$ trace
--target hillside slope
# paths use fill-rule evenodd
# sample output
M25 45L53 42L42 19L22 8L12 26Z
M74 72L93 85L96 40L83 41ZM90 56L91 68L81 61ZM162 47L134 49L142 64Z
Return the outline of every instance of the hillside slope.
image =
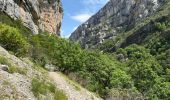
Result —
M79 86L77 91L76 89L73 81L71 81L65 77L58 73L52 72L49 73L37 65L36 65L26 58L20 59L13 55L9 54L6 50L1 47L0 48L0 100L48 100L67 100L68 97L68 100L80 100L81 97L85 100L94 100L92 99L98 100L96 96ZM48 84L50 87L52 88L48 88ZM70 83L68 82L72 82L72 84ZM65 85L64 87L62 86Z
M88 21L81 25L74 31L70 37L70 40L76 42L80 43L82 47L88 50L92 51L92 50L101 52L101 54L111 55L110 56L118 60L113 60L115 64L119 62L120 64L115 66L126 72L130 76L130 80L132 80L132 88L126 87L127 83L125 86L119 83L122 83L128 82L127 80L123 82L119 82L119 78L122 81L122 72L111 70L110 71L112 74L113 79L108 78L106 83L104 85L107 92L105 96L109 98L109 100L115 99L116 97L124 99L121 96L125 97L133 100L135 99L134 95L135 95L137 99L155 100L169 100L170 94L169 87L170 89L170 79L169 81L170 73L170 11L170 0L110 0L110 2L96 14L89 19ZM134 94L131 90L137 89L138 93ZM109 76L108 73L103 72L104 74ZM108 93L107 89L110 88ZM127 92L128 96L126 95L124 96Z
M57 85L58 88L64 91L68 97L69 100L102 100L102 99L97 97L92 93L83 88L79 85L72 81L67 78L67 76L65 76L61 73L57 72L49 72L49 76L54 80Z
M87 33L85 38L80 36L81 32L76 36L86 45L85 39L89 39L87 45L87 49L82 49L80 45L66 39L63 39L47 32L42 32L41 34L33 35L19 20L15 21L4 13L0 14L0 18L2 18L0 25L0 45L4 48L0 48L1 54L0 52L1 73L0 88L6 92L1 92L2 96L0 95L3 99L9 99L13 98L22 100L27 98L43 100L50 100L85 99L99 99L85 89L94 92L102 98L108 100L170 100L170 11L170 4L169 0L159 0L159 2L166 2L161 6L157 5L156 0L134 0L136 4L132 7L146 7L146 9L135 9L135 11L146 10L155 11L143 19L136 20L133 27L127 23L121 24L126 26L122 28L118 27L119 31L117 31L116 35L112 37L106 38L100 43L96 43L98 35L92 34L101 30L105 26L98 20L101 25L97 31L93 27L87 29L84 26L85 30L91 29ZM116 21L121 22L123 17L122 13L124 14L129 6L124 8L124 5L134 4L133 0L110 0L118 3L114 7L118 6L118 12L114 17ZM44 71L43 67L51 70L56 70L65 74L65 76L57 72L58 73ZM139 13L132 15L133 10L129 14L136 19ZM103 32L104 34L111 31L113 27L108 27L110 31L107 29ZM78 82L81 86L67 78L67 77ZM107 20L115 22L112 18ZM129 20L132 25L134 20ZM92 40L95 40L91 42L91 35L93 35ZM108 11L103 11L104 15ZM154 10L155 6L159 9ZM23 88L19 87L24 84ZM109 2L110 5L113 2ZM108 14L112 14L110 11Z
M54 100L55 95L46 88L43 85L43 83L52 85L50 86L55 86L48 76L48 73L40 67L39 67L27 59L22 59L22 60L13 55L9 54L6 50L1 47L0 48L0 89L0 98L3 100L36 100L39 98L41 98L45 100L47 99L52 100ZM34 82L38 82L37 85L37 89L35 89L34 84ZM38 89L38 88L38 87L41 88L47 89L48 90L44 90ZM61 94L58 95L65 95L61 92L57 92ZM39 80L38 81L34 81L37 80ZM50 80L45 80L48 79ZM42 80L43 82L42 84ZM55 88L54 89L55 91Z

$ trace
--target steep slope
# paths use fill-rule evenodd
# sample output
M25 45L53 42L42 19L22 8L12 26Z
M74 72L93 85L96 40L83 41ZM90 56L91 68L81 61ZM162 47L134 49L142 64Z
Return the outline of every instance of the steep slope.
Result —
M51 33L53 33L57 35L61 35L59 34L60 32L61 22L63 14L61 3L61 1L59 0L50 0L52 1L46 0L0 0L0 11L3 12L4 12L12 18L12 19L17 20L22 20L23 24L28 28L35 34L39 33L39 30L43 31L47 31ZM0 20L1 22L1 18Z
M161 0L110 0L100 11L93 16L86 22L80 26L79 26L77 30L75 30L70 37L70 40L78 42L82 45L83 48L92 48L97 47L95 46L104 42L104 41L109 39L116 38L119 33L132 29L135 25L149 16L151 16L165 1Z
M52 90L56 91L55 90L59 91L55 86L55 85L49 77L47 72L33 63L27 59L26 58L21 60L13 55L9 54L6 50L1 47L0 48L0 99L5 100L36 100L39 98L43 98L40 100L46 100L46 99L50 100L54 100L54 97L59 98L59 96L57 96L48 90L45 85L43 84L46 84L53 87L54 89ZM58 95L65 95L61 92L62 91L58 92ZM47 90L42 90L42 88L47 89ZM43 82L43 83L41 82L42 80ZM64 97L63 100L65 100Z
M56 72L49 72L49 76L54 80L57 85L57 87L65 92L68 97L69 100L102 100L102 99L97 97L92 93L83 88L79 85L72 81L67 78L66 76L62 75L62 73Z
M93 100L93 99L97 100L101 100L101 99L97 97L92 93L83 88L74 82L70 80L65 76L60 73L50 72L49 73L40 67L39 67L26 58L20 59L10 54L4 49L0 46L0 99L5 100L14 100L12 99L19 100L48 100L67 100L67 96L69 100ZM47 88L49 84L51 88ZM56 93L52 93L54 92L50 90L52 89Z
M170 89L170 79L169 81L170 73L170 28L170 0L164 0L160 1L156 0L134 0L135 1L133 6L130 6L133 0L122 0L117 1L115 0L111 0L109 3L95 15L90 18L87 22L82 25L71 35L70 40L75 41L80 43L82 47L90 49L90 51L95 49L99 50L103 54L108 54L116 58L122 65L122 69L126 71L131 77L133 81L133 84L137 90L141 93L137 99L140 99L140 96L142 97L141 100L145 99L148 100L152 99L163 100L169 100L170 94L169 87ZM116 88L112 88L110 92L112 93L108 96L109 100L120 99L125 94L120 92L123 90L116 90ZM115 14L110 16L111 17L106 17L106 12L109 11L115 10L118 8L120 9ZM129 93L125 90L128 95L131 94L130 99L134 100L133 93L129 91ZM128 15L125 18L124 14L125 14L124 10L128 12L129 11ZM98 15L102 12L104 17ZM111 79L111 81L115 81L118 79ZM108 7L108 10L102 10L107 7ZM123 75L118 74L117 78ZM127 7L126 5L120 6L124 4L130 5ZM114 72L118 73L118 71L110 71ZM112 4L110 8L108 6ZM143 9L139 8L143 6ZM118 64L116 67L120 67ZM111 12L107 14L112 14Z

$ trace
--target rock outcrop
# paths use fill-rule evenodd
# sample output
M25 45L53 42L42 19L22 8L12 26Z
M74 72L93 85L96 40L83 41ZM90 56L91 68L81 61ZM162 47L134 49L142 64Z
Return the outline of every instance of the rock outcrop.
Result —
M63 14L61 2L60 0L0 0L0 11L4 12L8 15L15 20L19 19L22 20L23 24L31 30L34 34L38 34L40 29L42 31L47 31L54 34L59 35L60 31L61 22Z
M116 38L117 35L122 32L125 31L132 29L136 24L149 16L151 16L161 5L163 1L164 0L110 0L107 4L87 21L83 24L78 27L77 30L74 31L70 37L70 40L78 42L80 42L81 46L84 48L92 48L106 40L112 38L112 39Z

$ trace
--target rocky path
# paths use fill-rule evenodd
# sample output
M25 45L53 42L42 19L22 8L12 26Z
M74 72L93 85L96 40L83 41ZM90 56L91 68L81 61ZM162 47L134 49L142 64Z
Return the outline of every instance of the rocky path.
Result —
M77 85L73 83L61 74L62 73L56 72L49 72L49 76L53 79L59 89L63 90L63 92L67 95L69 100L101 100L101 99L97 97L93 94L85 89L79 86L75 86Z

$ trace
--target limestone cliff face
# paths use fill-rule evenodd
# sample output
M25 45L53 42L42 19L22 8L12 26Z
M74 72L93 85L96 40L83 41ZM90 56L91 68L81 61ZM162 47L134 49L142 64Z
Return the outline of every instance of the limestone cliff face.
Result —
M153 14L161 5L163 1L164 0L111 0L100 10L94 15L86 22L78 27L78 29L74 31L70 37L70 40L78 42L85 48L91 48L95 46L96 45L101 43L107 39L111 38L115 38L117 35L123 31L125 31L131 29L140 21Z
M0 0L0 11L4 12L8 15L15 20L20 19L21 19L24 25L30 29L33 33L38 34L40 29L42 31L47 31L54 34L59 35L60 31L61 22L63 14L62 10L61 1L59 0Z

